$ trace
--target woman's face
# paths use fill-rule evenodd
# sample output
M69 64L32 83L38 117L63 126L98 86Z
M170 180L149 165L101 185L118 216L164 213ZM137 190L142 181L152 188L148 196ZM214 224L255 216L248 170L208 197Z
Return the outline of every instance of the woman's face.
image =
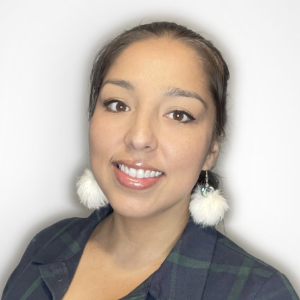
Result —
M219 151L218 143L212 141L215 116L215 110L206 79L195 51L181 42L165 38L145 40L132 44L119 55L106 74L91 121L89 134L91 166L94 176L116 212L124 216L137 218L154 216L163 213L175 211L187 214L191 190L197 181L200 171L210 169L214 163Z

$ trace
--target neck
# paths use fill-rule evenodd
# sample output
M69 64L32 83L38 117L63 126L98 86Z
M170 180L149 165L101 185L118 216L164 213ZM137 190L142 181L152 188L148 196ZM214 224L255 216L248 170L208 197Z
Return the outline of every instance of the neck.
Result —
M170 210L147 218L130 218L122 216L115 211L102 222L100 224L94 237L96 238L104 250L120 259L123 256L125 260L129 260L136 259L144 262L146 258L151 264L151 262L164 260L165 258L172 249L181 235L185 227L189 217L188 208L188 202L184 208L180 207L170 212Z

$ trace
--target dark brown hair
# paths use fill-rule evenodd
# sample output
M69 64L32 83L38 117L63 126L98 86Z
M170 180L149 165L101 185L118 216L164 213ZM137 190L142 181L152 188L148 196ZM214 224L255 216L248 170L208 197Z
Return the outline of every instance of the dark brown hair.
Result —
M90 79L91 85L89 108L89 118L92 117L100 90L105 76L109 68L120 53L131 44L135 42L151 38L155 38L166 37L180 41L193 48L197 53L201 61L208 80L210 92L214 101L216 112L216 116L214 132L216 138L222 138L225 134L225 126L227 117L226 108L227 86L227 82L229 78L229 70L219 50L215 48L211 42L205 39L199 34L185 27L175 23L165 22L155 22L147 24L140 25L124 32L106 44L99 52L95 59Z

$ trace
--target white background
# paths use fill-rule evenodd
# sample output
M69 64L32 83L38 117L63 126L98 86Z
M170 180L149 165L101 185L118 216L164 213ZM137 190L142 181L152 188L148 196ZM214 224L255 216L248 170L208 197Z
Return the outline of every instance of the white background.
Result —
M87 129L87 106L89 73L94 56L101 45L109 38L141 22L164 20L176 21L201 32L221 49L231 69L228 135L219 163L218 171L223 176L223 189L231 203L231 210L225 221L227 235L252 254L273 265L288 276L300 295L299 216L300 203L299 189L300 147L299 143L300 105L299 89L300 85L300 34L300 0L218 0L188 0L184 1L162 0L143 1L133 0L122 1L82 0L1 0L0 5L0 176L1 205L0 214L1 238L0 275L0 292L32 237L43 228L63 218L74 216L85 216L90 213L78 204L74 186L77 177L88 164Z

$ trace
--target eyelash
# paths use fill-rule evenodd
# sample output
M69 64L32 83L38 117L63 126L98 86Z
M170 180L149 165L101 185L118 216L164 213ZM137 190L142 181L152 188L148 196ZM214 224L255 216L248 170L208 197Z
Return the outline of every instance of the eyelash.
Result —
M130 110L128 106L122 101L113 99L114 100L109 100L103 101L102 105L106 108L107 111L110 111L116 113L129 111ZM111 106L114 104L117 105L119 104L124 106L125 108L125 110L119 110L121 111L116 110L116 108L115 106L113 110Z
M129 108L123 101L112 99L113 100L109 100L103 101L102 105L106 108L107 111L110 111L116 113L125 112L130 110ZM194 121L195 119L193 116L185 111L181 110L174 110L165 115L165 116L176 121L180 123L188 123ZM181 114L185 115L183 117L184 120L178 120L174 119L174 114ZM115 105L119 105L117 104L122 105L125 107L125 110L117 110L116 107L113 108L110 106Z
M172 111L170 113L166 114L166 115L169 119L171 114L173 117L171 118L178 122L183 123L188 123L193 121L196 119L193 116L185 111L181 110L176 110ZM184 120L178 120L174 119L174 114L178 113L177 114L179 113L184 115L184 119L185 118L187 119L183 121Z

